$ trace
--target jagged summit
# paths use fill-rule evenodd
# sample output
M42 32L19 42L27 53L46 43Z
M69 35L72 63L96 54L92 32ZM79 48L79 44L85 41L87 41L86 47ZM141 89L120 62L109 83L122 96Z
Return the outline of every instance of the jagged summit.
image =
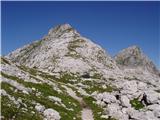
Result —
M66 24L61 24L63 25L59 25L55 27L50 29L48 34L52 34L54 32L58 31L63 32L69 29L74 29L70 26L72 25Z
M140 67L144 70L148 70L150 72L154 73L159 74L159 73L152 61L148 58L138 46L134 45L120 51L115 57L115 59L117 63L121 68L126 68L124 67L131 68L140 68Z
M62 24L50 29L48 33L49 36L56 37L61 37L59 36L63 37L66 35L63 35L67 33L69 35L70 33L70 36L79 36L80 35L71 25L66 23L67 24Z
M132 53L136 55L137 52L137 54L140 53L142 53L142 52L141 48L137 45L131 45L133 46L129 46L129 47L124 49L125 51L125 49L129 51L134 52Z
M139 46L135 45L132 45L134 46L131 46L127 48L121 50L115 57L116 61L118 58L119 63L118 61L118 64L125 65L135 65L138 63L135 61L131 61L133 60L129 61L132 62L128 64L128 62L123 61L122 63L122 60L119 61L119 59L124 59L123 60L129 57L134 57L131 59L135 58L137 60L136 58L141 56L143 53ZM119 57L120 55L120 58Z

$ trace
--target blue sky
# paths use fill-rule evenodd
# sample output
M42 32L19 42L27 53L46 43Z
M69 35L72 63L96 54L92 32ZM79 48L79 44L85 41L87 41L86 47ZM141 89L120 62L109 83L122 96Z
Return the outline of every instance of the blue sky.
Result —
M26 2L2 2L1 10L2 10L1 16L2 24L2 55L5 55L17 48L21 47L26 44L30 43L41 38L48 33L49 29L59 24L68 23L78 30L85 37L89 38L103 47L109 53L113 56L120 50L129 46L134 45L138 45L153 61L160 69L160 43L159 28L160 24L158 20L160 16L160 2L111 2L48 2Z

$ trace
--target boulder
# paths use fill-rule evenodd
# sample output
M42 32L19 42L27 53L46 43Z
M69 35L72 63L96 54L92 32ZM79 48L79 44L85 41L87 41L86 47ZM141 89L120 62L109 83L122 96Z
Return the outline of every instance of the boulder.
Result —
M123 113L122 114L121 108L118 104L112 103L113 104L109 104L107 107L107 111L109 116L111 116L116 119L121 120L128 120L128 115Z
M147 109L153 111L154 115L158 118L160 118L160 105L158 104L155 104L147 106Z
M43 113L43 114L46 119L47 120L60 120L61 117L60 116L58 112L53 109L49 108L50 109L46 109Z
M106 92L98 94L96 99L104 102L107 104L111 103L115 103L117 101L115 96L109 93Z
M152 90L148 90L150 91L146 91L145 93L147 97L147 102L153 104L159 103L160 97L160 93L156 92Z
M160 119L156 117L152 111L142 111L136 110L133 108L128 108L127 111L128 114L130 119L139 120L158 120Z
M121 105L125 107L131 107L130 101L127 96L124 95L120 97Z
M37 111L42 113L45 109L46 108L42 105L41 105L38 103L35 107L35 108Z

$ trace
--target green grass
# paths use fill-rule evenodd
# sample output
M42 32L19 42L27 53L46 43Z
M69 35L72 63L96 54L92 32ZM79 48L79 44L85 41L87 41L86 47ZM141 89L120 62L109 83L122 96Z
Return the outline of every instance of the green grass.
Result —
M97 91L100 93L106 92L110 92L114 91L114 88L110 86L107 86L107 88L103 88L101 84L100 87L98 84L97 86L93 86L92 88L92 85L89 89L85 89L90 93L94 93L92 92Z
M97 120L104 120L102 119L101 118L100 116L102 115L103 111L103 109L99 106L97 104L93 103L95 100L94 98L90 97L85 97L83 98L86 103L92 110L94 115L94 119ZM99 115L99 113L100 113L100 114Z
M12 102L14 101L8 100L10 99L6 96L1 96L1 104L2 116L4 116L6 120L13 118L14 115L15 118L13 119L20 120L28 120L32 119L37 120L42 120L42 118L40 114L36 111L35 110L30 108L30 107L34 106L31 104L31 100L29 100L27 96L22 93L17 92L17 93L14 92L15 88L10 85L6 83L3 83L2 81L2 89L6 90L7 93L11 93L9 94L12 95L17 99L20 97L22 98L22 102L26 104L27 106L28 111L25 111L22 109L26 107L22 104L20 104L20 107L18 107ZM35 113L34 115L31 111L34 111Z
M138 98L134 98L134 99L130 101L130 102L132 106L133 107L137 110L144 108L144 106L139 100L138 102Z
M94 81L83 81L82 83L89 86L88 88L85 88L85 91L90 94L91 94L96 91L100 93L107 92L112 92L117 90L118 89L114 86L108 85L106 85L106 88L103 88L102 85L104 84L99 84Z
M65 83L69 83L74 84L80 81L80 77L73 75L75 74L69 73L61 73L61 75L60 79L57 80L60 82ZM74 82L70 80L72 80L77 80Z
M42 93L42 95L38 97L36 96L36 92L33 92L28 95L26 95L22 93L13 93L12 91L8 90L8 93L12 93L13 97L14 96L20 97L25 99L25 101L29 100L30 101L34 100L35 101L42 104L43 105L47 108L52 108L58 111L63 119L72 120L74 116L77 120L81 119L78 117L81 110L79 102L74 99L68 95L65 91L63 93L59 93L53 89L53 87L47 84L37 84L29 82L25 82L24 80L20 79L15 76L12 76L2 73L2 77L3 76L10 79L14 80L24 85L25 87L36 88L36 90L37 90ZM59 106L55 104L47 98L49 96L55 96L61 98L62 102L66 105L67 108L71 108L75 111L70 111L65 108L61 106ZM2 88L4 87L4 83L3 82ZM4 89L6 90L5 87ZM70 102L71 104L68 103Z
M38 72L35 68L29 68L25 66L21 65L22 66L17 66L17 67L26 72L30 73L30 74L35 76L39 73Z
M39 118L41 117L34 114L32 114L27 111L27 112L22 110L20 106L20 108L16 108L18 107L11 101L9 99L7 96L2 96L1 99L2 97L1 101L2 101L1 105L2 103L2 109L1 113L2 111L2 116L6 117L5 118L5 120L12 119L14 116L16 120L23 120L21 119L26 120L32 119L37 120L42 120L42 118Z
M59 112L62 118L62 120L68 119L66 120L72 120L74 116L77 120L78 118L79 120L78 115L80 111L79 105L80 106L78 102L68 96L64 95L65 94L61 95L58 95L58 93L53 93L56 91L51 90L51 92L49 87L48 89L48 87L44 85L46 87L37 86L36 90L38 88L40 88L42 93L43 90L44 91L45 91L45 93L43 92L43 95L42 95L38 97L35 94L35 92L31 93L28 95L24 94L19 91L15 93L13 91L9 90L9 86L6 90L6 86L8 86L10 85L6 83L2 83L2 89L4 89L9 93L16 98L20 98L19 97L24 101L25 104L26 102L27 106L35 106L30 104L32 100L33 101L37 101L36 102L41 104L45 106L47 108L52 108ZM68 108L73 108L74 110L75 111L70 111L61 106L59 106L55 104L47 98L47 95L53 95L58 97L62 99L62 101L67 107ZM78 106L76 106L72 105L74 104L69 104L69 102L74 103Z

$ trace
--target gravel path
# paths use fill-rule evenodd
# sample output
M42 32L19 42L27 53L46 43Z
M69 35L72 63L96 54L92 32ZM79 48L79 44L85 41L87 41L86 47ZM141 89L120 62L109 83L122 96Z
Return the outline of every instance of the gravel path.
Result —
M72 97L78 101L80 102L78 103L80 103L82 107L82 111L81 114L82 120L94 120L93 116L93 112L92 111L87 105L84 101L83 98L77 96L75 92L70 88L66 87L68 86L63 86L67 91L68 94Z
M95 120L93 118L93 114L91 109L89 108L83 108L82 111L82 115L81 113L82 120Z

